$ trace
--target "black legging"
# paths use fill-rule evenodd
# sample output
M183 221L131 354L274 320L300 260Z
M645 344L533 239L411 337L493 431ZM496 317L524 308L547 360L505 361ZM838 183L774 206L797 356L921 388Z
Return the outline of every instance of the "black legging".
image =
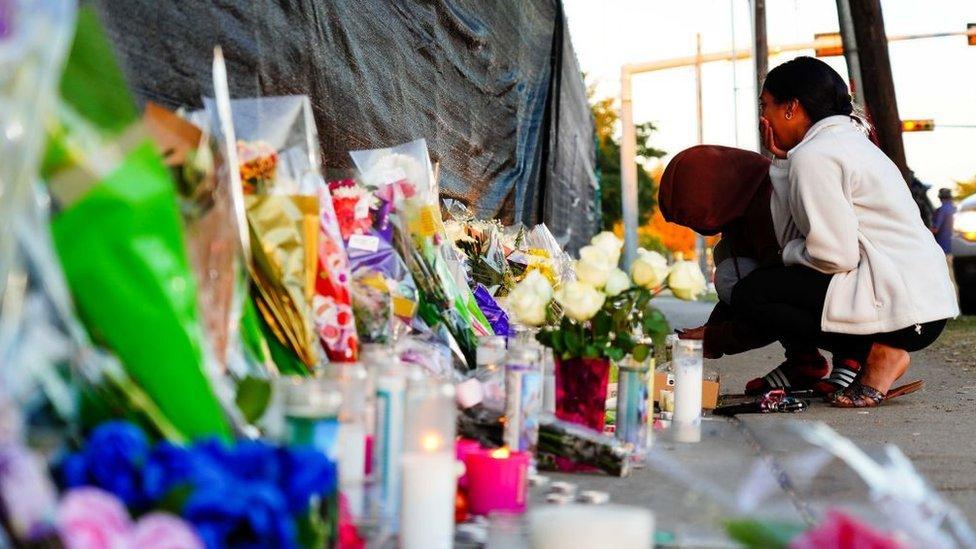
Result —
M816 347L831 351L836 359L852 359L864 364L874 342L913 352L923 349L938 339L946 324L946 319L922 324L919 329L911 326L894 332L862 335L822 332L821 321L826 295L832 276L801 266L763 268L751 273L734 287L732 298L733 311L788 347L807 348Z

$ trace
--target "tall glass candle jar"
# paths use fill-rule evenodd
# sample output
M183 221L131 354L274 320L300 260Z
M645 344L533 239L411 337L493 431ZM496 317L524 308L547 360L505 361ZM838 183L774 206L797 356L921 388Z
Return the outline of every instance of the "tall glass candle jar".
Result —
M635 458L642 460L648 446L648 378L650 370L648 361L640 362L628 356L618 362L618 383L616 409L616 426L615 435L619 440L633 445Z
M534 454L538 440L539 420L542 407L542 390L541 353L537 347L528 345L518 345L510 350L506 359L505 374L506 397L505 402L505 419L503 442L510 450Z
M404 448L401 460L402 468L400 546L404 549L448 549L453 546L455 498L457 486L457 470L455 454L456 410L454 388L452 384L428 377L411 378L407 387L404 435Z
M673 421L675 425L684 427L700 425L702 406L703 367L702 340L677 340L675 347L673 361L675 380Z

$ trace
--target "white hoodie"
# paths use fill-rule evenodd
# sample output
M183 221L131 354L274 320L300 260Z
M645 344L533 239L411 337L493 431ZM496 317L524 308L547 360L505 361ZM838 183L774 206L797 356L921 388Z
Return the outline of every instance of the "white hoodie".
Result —
M787 160L774 160L770 170L772 184L771 213L786 265L803 265L833 276L827 294L821 324L823 331L854 334L885 333L928 322L958 316L959 310L944 255L929 229L925 227L903 177L893 162L865 136L848 116L831 116L814 124L799 144L789 151Z

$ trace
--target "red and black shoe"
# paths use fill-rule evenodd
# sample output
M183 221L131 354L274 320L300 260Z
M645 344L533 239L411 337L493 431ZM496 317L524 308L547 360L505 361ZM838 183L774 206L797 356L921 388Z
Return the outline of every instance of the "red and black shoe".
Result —
M826 397L849 387L856 379L862 368L862 364L857 360L848 358L844 359L839 359L835 358L833 362L833 367L829 375L818 383L814 388L814 390Z
M779 366L762 377L751 380L746 384L745 395L759 395L774 389L782 389L788 392L815 389L821 381L828 373L830 369L825 357L818 352L791 355Z

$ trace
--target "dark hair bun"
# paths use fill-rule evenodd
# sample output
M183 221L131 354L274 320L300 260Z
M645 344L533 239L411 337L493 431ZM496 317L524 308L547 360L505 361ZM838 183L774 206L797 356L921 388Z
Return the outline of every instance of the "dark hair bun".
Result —
M762 87L779 103L796 98L803 107L813 123L829 116L838 115L850 115L853 111L852 99L846 84L840 75L831 67L819 59L804 56L796 58L776 67L769 72Z

